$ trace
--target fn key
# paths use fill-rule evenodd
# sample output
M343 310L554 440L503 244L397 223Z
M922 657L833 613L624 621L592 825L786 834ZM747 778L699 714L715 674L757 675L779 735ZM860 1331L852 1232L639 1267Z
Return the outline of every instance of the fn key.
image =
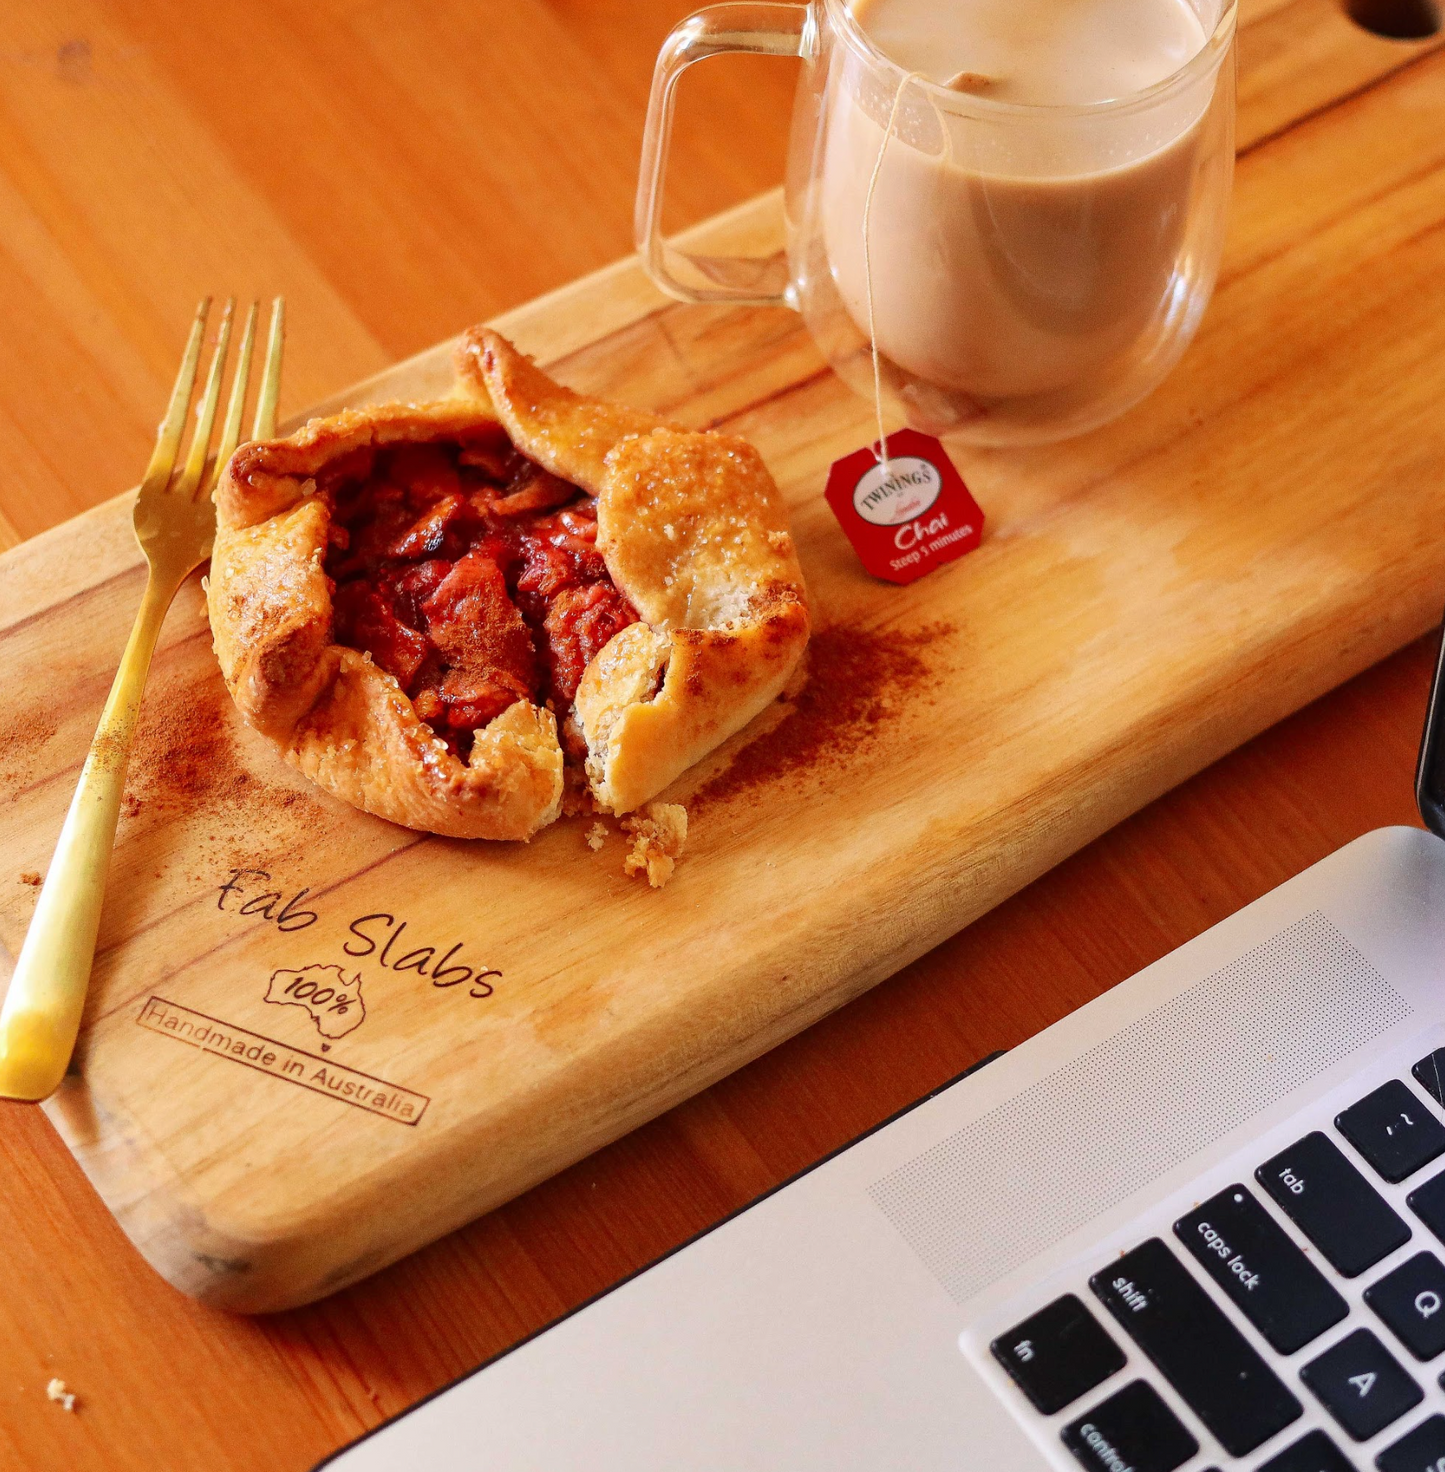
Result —
M1124 1355L1078 1297L1068 1293L991 1342L990 1350L1039 1412L1053 1414L1093 1388L1125 1365Z

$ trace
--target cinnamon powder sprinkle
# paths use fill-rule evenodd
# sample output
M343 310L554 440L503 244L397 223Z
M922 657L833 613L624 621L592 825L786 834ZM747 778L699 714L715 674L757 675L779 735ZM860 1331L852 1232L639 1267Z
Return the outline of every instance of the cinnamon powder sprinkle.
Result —
M26 785L36 777L42 747L55 736L59 726L52 716L29 713L12 718L0 728L0 793L9 794Z
M280 843L294 843L300 838L293 813L305 809L306 792L261 779L244 765L244 754L236 739L237 716L218 674L172 687L146 703L132 755L124 812L157 828L185 814L198 838L216 856L231 861L244 854L257 859Z
M19 881L25 885L34 888L40 888L43 883L43 878L38 872L32 871L25 871L19 874Z
M131 770L139 791L133 798L138 809L147 799L166 805L188 805L197 798L211 796L215 787L228 776L245 776L234 771L231 735L217 699L199 700L193 697L200 692L187 691L187 697L164 705L157 701L146 713Z
M797 695L780 703L792 708L776 726L737 752L729 766L703 784L687 801L691 810L743 796L754 797L760 789L790 777L839 773L860 751L875 741L911 702L928 699L942 675L924 656L927 648L956 634L956 625L941 621L911 629L874 630L841 623L815 632L808 646L808 680Z

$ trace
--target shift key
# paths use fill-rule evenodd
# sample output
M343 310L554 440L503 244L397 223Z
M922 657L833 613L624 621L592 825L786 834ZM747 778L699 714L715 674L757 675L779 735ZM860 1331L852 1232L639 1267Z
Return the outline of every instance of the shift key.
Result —
M1347 1316L1347 1303L1244 1185L1235 1183L1177 1221L1173 1227L1181 1242L1275 1349L1284 1354L1292 1353Z
M1153 1237L1090 1278L1090 1287L1141 1349L1232 1456L1248 1454L1302 1414L1301 1404L1160 1238Z
M1328 1137L1315 1130L1255 1170L1257 1180L1338 1272L1348 1279L1359 1275L1410 1239L1411 1230Z

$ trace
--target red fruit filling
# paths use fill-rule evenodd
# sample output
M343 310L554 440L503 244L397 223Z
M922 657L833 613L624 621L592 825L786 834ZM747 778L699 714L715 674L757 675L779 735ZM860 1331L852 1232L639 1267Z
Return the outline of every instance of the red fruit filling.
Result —
M614 635L639 617L613 583L596 545L596 500L522 456L499 428L488 428L461 440L358 450L331 463L316 479L333 515L325 568L332 585L336 641L367 652L401 684L423 719L462 761L468 759L475 732L519 699L548 704L565 723L586 664Z

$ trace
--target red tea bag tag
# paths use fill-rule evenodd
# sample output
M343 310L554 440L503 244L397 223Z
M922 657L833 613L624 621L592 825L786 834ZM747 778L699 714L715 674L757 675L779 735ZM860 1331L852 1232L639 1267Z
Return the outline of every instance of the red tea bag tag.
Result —
M878 445L862 448L832 465L824 495L868 573L898 584L907 584L979 546L985 517L938 439L909 428L888 435L888 464L880 463Z

